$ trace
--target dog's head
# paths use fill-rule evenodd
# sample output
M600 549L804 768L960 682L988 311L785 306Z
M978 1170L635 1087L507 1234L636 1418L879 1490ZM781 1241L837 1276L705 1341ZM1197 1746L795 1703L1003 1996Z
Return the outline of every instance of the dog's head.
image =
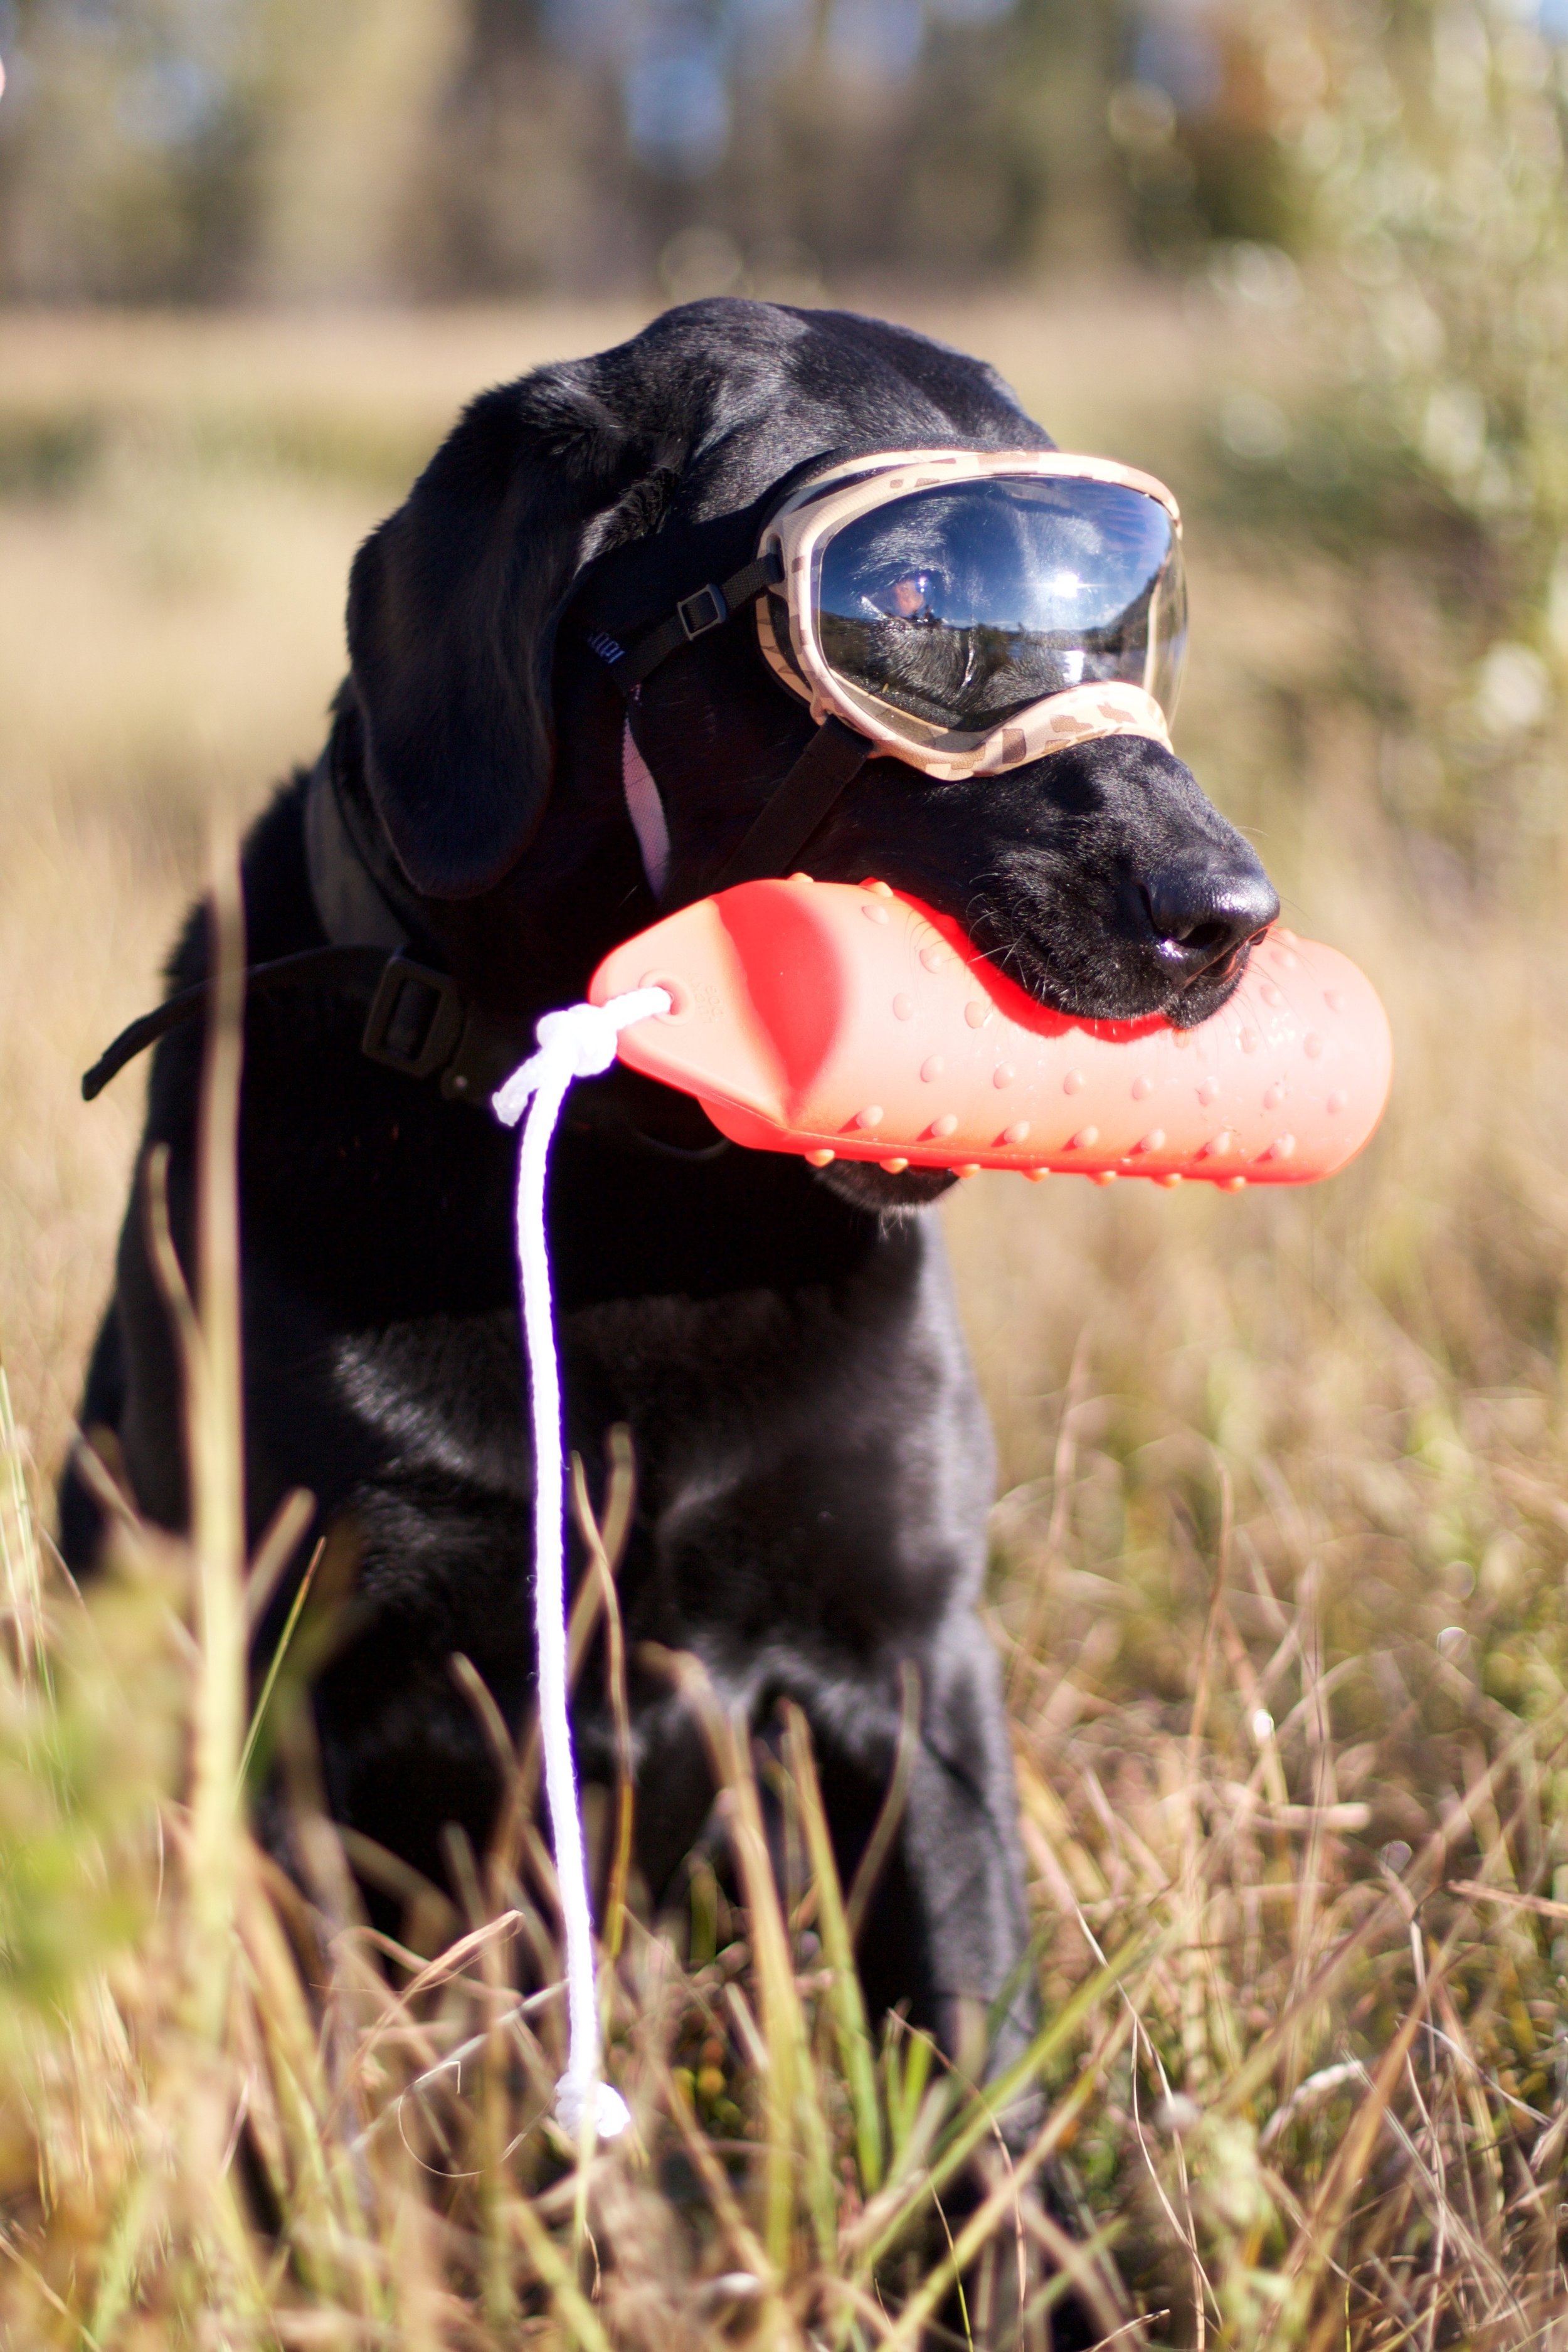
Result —
M371 797L403 868L471 984L522 1004L581 988L601 953L652 919L657 907L622 787L623 702L594 638L632 642L690 593L746 565L781 488L827 459L895 448L1049 449L994 371L914 333L851 315L718 299L668 311L631 342L489 393L473 404L398 510L357 557L348 608L353 688ZM936 782L894 756L870 759L796 861L822 879L882 878L954 917L1039 1002L1085 1017L1205 1019L1238 983L1251 940L1279 911L1274 892L1250 847L1206 801L1188 769L1153 739L1121 733L1065 749L997 776ZM642 688L637 727L668 835L666 905L702 895L813 733L813 719L768 669L748 616L684 645Z

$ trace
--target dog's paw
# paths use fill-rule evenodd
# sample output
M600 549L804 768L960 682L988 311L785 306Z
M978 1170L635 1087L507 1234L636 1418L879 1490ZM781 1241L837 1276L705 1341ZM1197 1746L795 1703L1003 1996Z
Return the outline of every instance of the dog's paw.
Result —
M957 1181L950 1170L911 1169L894 1175L873 1163L837 1160L819 1172L818 1181L849 1204L863 1211L881 1214L912 1213L929 1205Z

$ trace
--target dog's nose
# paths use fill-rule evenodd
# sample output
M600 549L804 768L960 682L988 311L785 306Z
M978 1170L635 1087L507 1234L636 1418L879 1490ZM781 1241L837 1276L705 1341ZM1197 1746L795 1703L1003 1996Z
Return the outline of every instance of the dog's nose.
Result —
M1177 974L1183 986L1228 962L1242 946L1275 920L1279 913L1279 898L1263 868L1244 844L1237 844L1237 855L1173 865L1142 883L1142 893L1161 960Z

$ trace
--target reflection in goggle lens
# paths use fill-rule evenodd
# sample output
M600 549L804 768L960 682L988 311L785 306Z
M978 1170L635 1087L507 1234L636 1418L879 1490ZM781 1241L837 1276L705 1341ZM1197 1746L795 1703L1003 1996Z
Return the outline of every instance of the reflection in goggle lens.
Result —
M921 490L881 506L841 527L822 551L816 584L818 630L824 656L845 683L941 730L984 733L1051 694L1083 684L1111 679L1148 688L1170 715L1184 646L1185 612L1179 543L1163 506L1141 491L1099 481L1014 478Z

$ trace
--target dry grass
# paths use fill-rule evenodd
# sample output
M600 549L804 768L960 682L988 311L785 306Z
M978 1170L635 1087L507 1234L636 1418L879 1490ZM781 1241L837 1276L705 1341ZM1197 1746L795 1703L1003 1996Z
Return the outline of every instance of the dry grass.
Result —
M1561 1586L1568 1523L1560 1354L1568 1153L1556 751L1530 737L1496 751L1506 826L1473 812L1470 856L1421 796L1420 733L1468 728L1471 643L1412 545L1333 551L1304 524L1261 536L1216 464L1209 425L1237 379L1279 392L1298 364L1288 333L1206 310L1070 298L918 320L996 359L1061 437L1155 464L1189 496L1198 633L1182 748L1263 846L1296 923L1357 953L1384 988L1396 1028L1398 1088L1384 1134L1346 1178L1294 1200L976 1183L949 1214L964 1306L1004 1447L994 1609L1011 1686L1047 2013L1055 2181L1089 2242L1105 2327L1151 2315L1124 2342L1383 2347L1568 2342L1559 2246L1568 2008L1568 1656ZM548 1979L552 1902L538 1841L477 1863L463 1915L414 1905L408 1959L382 1966L279 1708L310 1858L305 1891L286 1887L222 1812L242 1737L222 1627L222 1528L189 1559L135 1532L89 1618L49 1585L47 1642L37 1640L26 1514L4 1504L16 1661L0 1698L0 2334L19 2345L879 2342L934 2256L922 2171L970 2112L917 2042L861 2040L825 1883L780 1909L759 1872L736 1918L699 1882L687 1964L654 1922L626 1917L611 1998L614 2068L638 2116L638 2147L579 2168L542 2122L557 2019L508 1991L512 1939ZM10 320L0 425L0 950L9 1013L0 1038L0 1320L29 1463L54 1467L108 1269L137 1112L133 1080L84 1111L75 1075L150 995L214 805L242 814L320 736L351 549L468 391L534 358L608 340L626 320L582 313L316 323ZM1407 688L1397 719L1365 689L1368 652ZM752 1767L732 1741L724 1764L743 1822ZM810 1775L796 1751L791 1797L810 1852Z

